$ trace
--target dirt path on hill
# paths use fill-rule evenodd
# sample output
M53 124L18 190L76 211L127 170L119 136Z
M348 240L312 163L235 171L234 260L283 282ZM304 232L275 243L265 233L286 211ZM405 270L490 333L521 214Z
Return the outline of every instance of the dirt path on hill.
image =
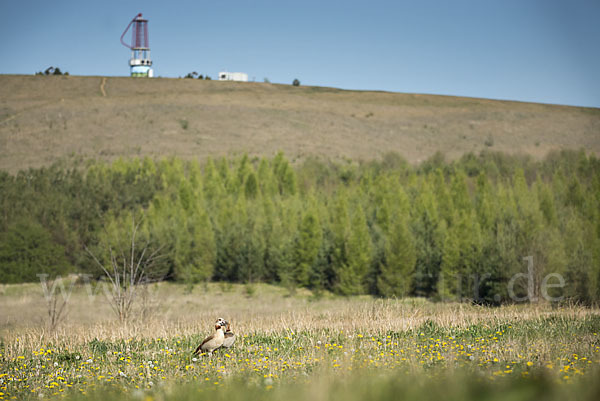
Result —
M106 97L107 95L105 90L105 86L107 78L105 77L103 77L100 86L100 90L101 92L103 97Z

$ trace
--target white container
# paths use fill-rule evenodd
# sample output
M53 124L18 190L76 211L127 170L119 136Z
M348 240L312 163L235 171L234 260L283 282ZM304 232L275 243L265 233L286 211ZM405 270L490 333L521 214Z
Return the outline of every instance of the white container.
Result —
M248 76L246 73L238 72L219 72L218 76L218 80L221 81L234 81L247 82L248 80Z

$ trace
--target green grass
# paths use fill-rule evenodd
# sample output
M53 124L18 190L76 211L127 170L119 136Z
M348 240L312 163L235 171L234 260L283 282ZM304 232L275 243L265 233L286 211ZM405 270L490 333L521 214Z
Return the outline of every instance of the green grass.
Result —
M597 309L573 308L552 308L548 305L521 305L486 308L474 305L433 303L423 299L383 300L364 296L341 298L325 293L317 299L308 290L300 290L291 296L285 288L263 284L254 284L250 295L244 285L212 283L192 288L172 283L159 283L150 291L157 304L148 319L136 318L121 327L101 296L90 300L84 288L75 287L68 309L68 319L53 333L44 326L44 304L39 284L4 285L0 294L0 399L56 399L61 398L89 400L127 399L136 400L248 399L265 400L373 400L397 398L427 400L493 400L560 399L595 400L600 388L596 379L600 371L600 316ZM232 320L238 339L233 349L219 351L212 356L196 357L191 353L208 333L216 315ZM211 309L215 299L227 299L226 303Z
M230 401L243 400L310 400L314 401L327 400L386 400L395 399L433 401L446 400L450 401L489 400L575 400L580 401L597 399L600 389L598 381L587 378L572 384L560 384L547 377L543 373L534 375L526 379L503 379L492 382L479 380L464 371L450 375L438 375L434 378L411 375L392 374L388 375L362 375L354 374L347 377L320 377L310 382L288 384L271 388L263 383L258 385L238 381L229 386L206 387L188 384L181 386L164 387L146 392L135 390L127 394L115 391L109 388L101 388L84 395L73 396L73 399L90 400L125 399L166 400L226 400Z
M597 375L600 362L600 316L590 315L581 319L565 318L558 315L494 325L484 322L464 328L442 327L428 320L416 329L379 333L360 330L349 332L324 329L295 332L291 330L278 333L254 333L241 336L233 349L220 351L213 356L194 357L191 352L202 339L201 335L175 336L167 338L128 338L113 340L94 340L77 344L66 338L49 342L37 349L19 349L19 338L12 343L2 343L0 370L2 377L2 399L50 397L66 394L75 398L87 393L86 399L126 398L187 399L201 398L236 399L252 395L252 399L309 399L316 391L324 399L386 399L396 395L430 400L446 394L445 399L528 399L541 397L550 399L586 397L592 379Z

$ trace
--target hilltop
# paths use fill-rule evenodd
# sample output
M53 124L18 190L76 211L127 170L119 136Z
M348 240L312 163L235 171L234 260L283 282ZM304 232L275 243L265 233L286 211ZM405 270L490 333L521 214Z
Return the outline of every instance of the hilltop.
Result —
M300 87L263 83L244 83L162 78L150 79L135 79L124 77L30 76L1 75L0 83L0 168L13 172L23 168L44 166L62 158L79 156L110 160L120 157L148 155L154 157L175 155L188 159L244 153L255 155L271 155L280 149L293 159L314 155L331 158L373 159L391 151L399 153L410 162L420 162L439 150L452 160L467 152L478 152L483 149L529 154L538 159L554 149L583 149L600 154L600 109L446 96L343 90L321 87Z

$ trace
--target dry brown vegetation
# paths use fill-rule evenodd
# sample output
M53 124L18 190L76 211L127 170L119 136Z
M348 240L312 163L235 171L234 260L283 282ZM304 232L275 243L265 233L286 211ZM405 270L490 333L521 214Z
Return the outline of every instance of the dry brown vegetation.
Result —
M483 322L490 326L554 316L569 318L583 318L599 314L598 310L575 307L554 310L548 305L518 305L490 308L458 303L434 303L421 299L377 299L369 296L344 298L328 296L316 298L307 290L300 290L291 297L284 288L263 284L253 284L250 292L247 286L236 284L212 283L207 286L196 286L191 292L187 286L163 282L150 285L146 294L138 299L133 316L127 324L120 325L100 287L94 289L95 297L88 297L89 290L83 286L75 287L69 302L67 320L54 332L50 332L45 324L45 302L40 284L8 285L0 297L0 337L10 341L21 337L21 346L37 347L41 341L60 338L79 343L88 342L95 338L113 340L132 337L155 338L208 333L216 317L223 316L232 322L237 332L241 334L296 332L314 332L326 330L349 333L360 332L381 335L385 333L416 329L428 321L445 328L463 328Z
M418 162L439 151L454 159L467 152L485 149L524 153L539 157L554 149L583 149L600 154L600 109L441 96L341 90L319 87L298 87L260 83L219 82L188 79L133 79L125 77L21 76L2 75L0 81L0 168L13 172L19 169L47 165L61 158L90 157L111 160L121 156L178 156L191 159L247 152L252 155L271 155L280 149L294 159L314 155L331 158L374 159L390 151L397 152L411 162Z
M327 295L316 300L306 289L289 296L284 288L261 284L251 286L212 283L192 290L183 285L162 282L151 286L145 302L138 302L136 316L125 324L120 324L101 294L92 301L83 287L77 288L71 299L68 320L53 332L43 327L43 294L38 284L19 284L0 287L0 398L36 399L41 398L106 399L265 399L330 400L392 399L401 391L408 394L400 398L469 400L494 399L593 399L598 385L590 386L598 372L600 349L598 342L599 310L576 307L553 309L547 305L522 305L491 308L462 304L435 304L421 299L385 300L363 297L340 298ZM238 336L234 348L218 351L216 355L195 357L190 353L208 333L216 316L227 317ZM464 390L474 383L475 376L479 385L465 394ZM431 388L438 388L438 396L430 396ZM352 388L345 393L338 392L345 387ZM366 386L371 390L357 392Z

